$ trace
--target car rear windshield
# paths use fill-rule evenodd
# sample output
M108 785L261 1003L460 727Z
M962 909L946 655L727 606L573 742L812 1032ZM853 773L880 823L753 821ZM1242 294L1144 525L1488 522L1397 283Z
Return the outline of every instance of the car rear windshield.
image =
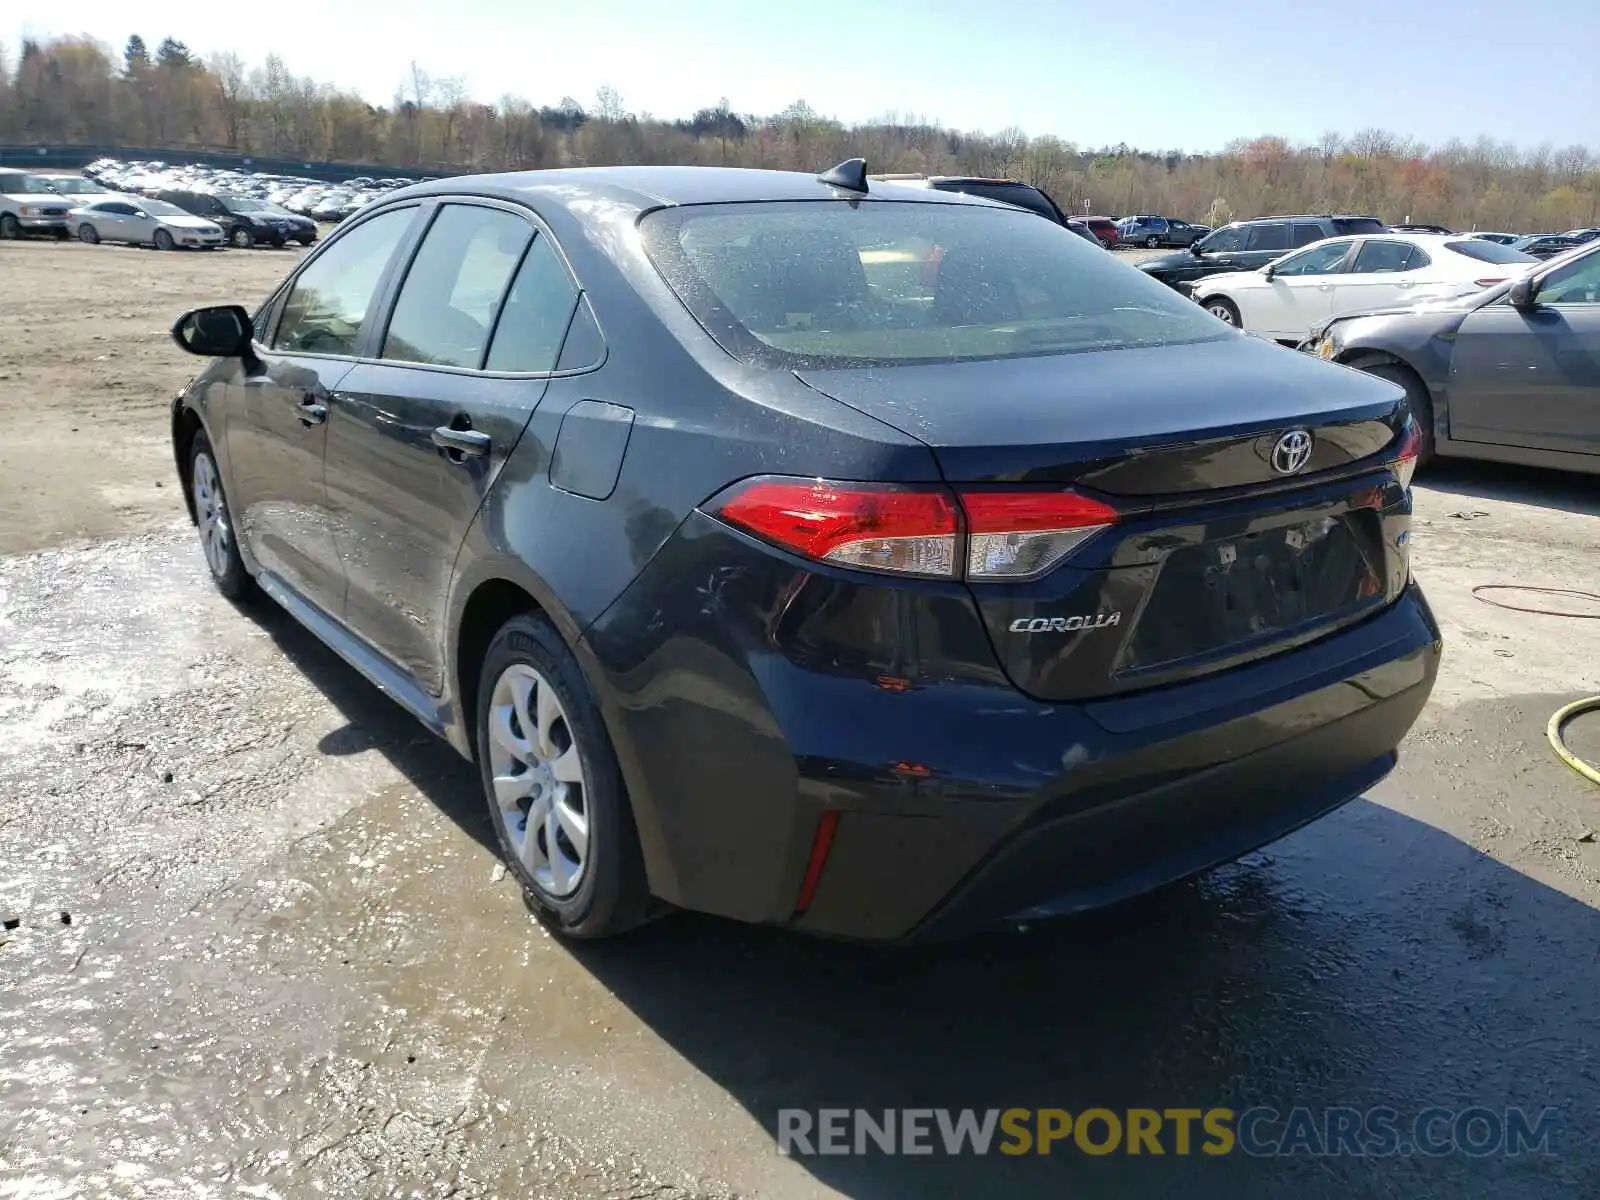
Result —
M1351 218L1334 218L1332 223L1337 233L1343 235L1384 233L1388 231L1386 226L1380 221L1374 218L1358 217Z
M735 357L781 366L861 366L1003 358L1212 340L1231 335L1202 309L1054 224L1017 209L943 203L818 201L814 202L698 205L658 210L640 222L645 249L677 295L714 338Z
M1539 261L1534 257L1506 245L1481 239L1464 239L1445 243L1446 248L1462 255L1490 264L1504 264L1525 263Z

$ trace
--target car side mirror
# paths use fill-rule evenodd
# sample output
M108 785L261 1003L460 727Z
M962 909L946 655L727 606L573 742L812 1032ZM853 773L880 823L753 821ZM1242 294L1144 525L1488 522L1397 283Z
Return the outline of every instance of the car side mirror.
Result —
M139 209L135 209L133 215L139 218L148 218L148 214L145 210Z
M1204 252L1204 247L1200 241L1190 242L1188 249L1190 253L1196 257L1201 257Z
M1275 265L1269 263L1262 268L1262 275L1269 282L1275 278L1276 272Z
M1512 306L1519 310L1530 310L1537 307L1534 281L1526 275L1515 280L1509 289L1508 298Z
M181 316L172 328L172 336L179 346L187 352L198 356L216 358L239 357L253 360L254 355L251 349L252 326L248 313L241 305L222 305L194 309Z

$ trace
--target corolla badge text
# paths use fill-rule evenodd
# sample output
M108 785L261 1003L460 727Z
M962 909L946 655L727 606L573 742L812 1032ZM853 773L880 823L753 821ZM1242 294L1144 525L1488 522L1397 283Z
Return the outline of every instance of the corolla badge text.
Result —
M1010 624L1009 631L1016 633L1069 632L1103 628L1120 624L1122 615L1120 611L1113 612L1048 618L1018 618Z

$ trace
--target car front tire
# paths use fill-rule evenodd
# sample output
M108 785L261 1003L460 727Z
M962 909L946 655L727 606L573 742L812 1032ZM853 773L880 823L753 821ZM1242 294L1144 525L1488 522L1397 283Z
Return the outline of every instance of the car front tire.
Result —
M170 251L174 249L175 243L170 233L163 229L158 229L153 235L153 247L159 251Z
M21 234L21 228L19 220L11 214L2 214L0 218L0 239L13 240L20 238Z
M85 223L78 228L77 235L81 242L92 245L97 244L100 240L97 230L91 224Z
M1352 364L1376 377L1385 379L1404 388L1408 407L1421 433L1417 462L1418 470L1426 466L1435 456L1435 438L1431 400L1426 388L1418 376L1408 368L1392 362L1375 362L1368 364L1357 362Z
M252 231L247 228L241 226L236 228L230 233L229 242L233 247L241 249L251 249L256 242Z
M1236 304L1224 296L1213 296L1202 299L1201 306L1218 319L1235 328L1242 329L1242 317Z
M630 803L609 735L581 668L553 626L540 615L513 616L496 634L485 655L477 701L476 740L482 785L505 862L522 887L531 906L561 935L576 939L597 939L624 933L649 916L650 899Z
M220 592L230 600L239 601L247 598L254 586L238 550L237 535L214 452L203 430L195 434L189 452L189 483L202 550L214 583Z
M1155 249L1159 247L1159 237L1152 235L1146 238L1145 244L1148 249Z

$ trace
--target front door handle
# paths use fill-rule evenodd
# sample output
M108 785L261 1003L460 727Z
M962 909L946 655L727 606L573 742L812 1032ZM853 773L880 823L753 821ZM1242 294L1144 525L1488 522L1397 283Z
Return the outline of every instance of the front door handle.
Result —
M470 428L458 429L447 426L436 427L432 434L433 443L457 462L467 458L483 457L488 454L491 444L489 434Z
M302 424L308 427L320 424L326 421L328 413L327 406L318 400L316 396L309 394L304 395L298 407L297 414Z

